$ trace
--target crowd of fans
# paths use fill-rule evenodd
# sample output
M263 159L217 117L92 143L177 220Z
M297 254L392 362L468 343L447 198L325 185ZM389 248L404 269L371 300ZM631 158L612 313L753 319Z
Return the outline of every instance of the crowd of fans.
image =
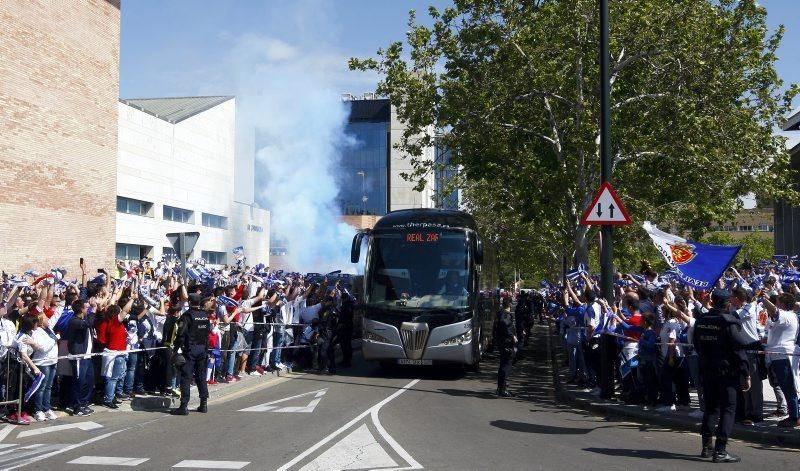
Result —
M345 365L349 360L354 298L335 272L327 276L269 271L265 265L207 268L202 260L187 263L185 275L178 261L118 261L113 270L101 269L90 279L82 258L80 278L69 281L67 272L59 267L43 273L32 271L15 275L2 274L0 289L0 393L6 410L3 419L22 426L33 421L57 420L56 409L78 416L93 414L92 404L114 409L136 395L153 394L179 397L180 369L173 366L173 357L180 353L175 344L178 318L186 308L190 292L203 295L203 308L210 312L208 384L235 383L245 375L257 375L294 368L329 374L336 373L334 346L341 342Z
M712 307L709 290L697 290L683 283L670 271L659 274L643 261L640 273L615 276L615 295L613 301L602 298L596 278L583 271L574 271L562 286L554 286L544 281L541 290L520 294L517 310L534 315L549 315L554 319L568 358L568 384L585 387L597 395L604 394L598 384L601 361L613 361L616 386L625 402L663 413L684 410L694 417L701 417L704 406L701 383L703 379L692 343L692 329L695 321ZM800 277L795 260L783 256L775 259L754 264L748 262L728 269L714 288L730 294L728 312L740 322L735 340L746 353L753 384L749 391L738 393L736 421L749 426L767 419L778 420L779 427L800 428L798 401L800 386L800 330L797 325L800 314ZM765 412L763 380L768 380L776 398L777 408ZM699 410L692 410L689 390L693 388L698 392ZM611 354L601 359L601 342L611 339Z

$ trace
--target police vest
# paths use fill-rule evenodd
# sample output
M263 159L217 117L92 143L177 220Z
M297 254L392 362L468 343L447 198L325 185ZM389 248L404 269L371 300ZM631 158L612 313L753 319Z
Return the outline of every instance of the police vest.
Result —
M187 346L196 346L198 345L207 346L208 340L208 335L210 331L210 323L207 312L195 309L191 309L184 314L184 319L188 318L189 323L186 335L186 340Z
M701 368L711 374L722 376L735 376L739 374L739 345L733 337L731 329L734 325L735 318L728 316L721 310L713 309L697 320L694 327L693 342L699 357L699 364Z

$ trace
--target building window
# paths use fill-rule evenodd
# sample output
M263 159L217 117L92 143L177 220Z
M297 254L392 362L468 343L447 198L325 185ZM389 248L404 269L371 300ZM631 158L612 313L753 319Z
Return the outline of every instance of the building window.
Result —
M769 230L769 225L761 224L757 226L757 230L760 232L768 232Z
M116 243L116 258L122 260L140 260L146 258L150 258L152 254L152 247L132 244L128 244Z
M741 232L749 232L753 231L753 226L751 225L742 225L738 226L738 231Z
M152 217L152 211L153 203L143 201L135 199L119 196L117 196L117 212L121 213Z
M247 226L247 230L251 232L254 232L263 233L264 231L263 227L255 225L252 225L248 224Z
M227 229L227 218L225 217L207 213L202 213L202 225L206 227L210 227L223 229Z
M165 205L163 208L163 219L172 221L176 222L189 223L193 223L193 211L189 210Z
M209 264L216 265L226 265L226 252L202 251L201 254L202 258Z
M288 250L285 248L276 247L270 249L270 255L273 256L284 256L288 254Z

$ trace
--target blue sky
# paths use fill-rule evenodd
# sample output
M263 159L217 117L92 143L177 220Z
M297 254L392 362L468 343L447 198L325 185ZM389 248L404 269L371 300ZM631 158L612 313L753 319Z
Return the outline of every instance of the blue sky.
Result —
M391 41L405 38L408 9L417 9L420 21L426 21L428 4L442 7L449 4L449 0L226 0L128 0L122 2L122 26L120 96L124 98L170 96L236 94L229 76L230 54L236 43L244 37L254 37L273 46L272 54L279 54L285 49L309 57L328 78L330 84L342 92L360 93L373 90L377 76L347 71L346 60L352 56L373 56L377 48L386 46ZM778 73L787 83L800 82L800 7L798 0L760 0L770 13L768 19L771 27L783 22L787 29L779 54Z

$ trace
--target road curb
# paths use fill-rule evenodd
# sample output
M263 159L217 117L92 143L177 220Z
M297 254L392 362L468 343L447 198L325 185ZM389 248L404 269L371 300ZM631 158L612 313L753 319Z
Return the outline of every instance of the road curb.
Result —
M259 376L244 376L239 382L231 384L220 384L209 386L209 403L219 403L231 397L236 397L245 392L262 388L267 388L281 383L287 380L298 377L304 373L283 372L277 373L272 372ZM180 398L160 396L135 396L128 406L121 405L120 409L138 411L162 411L179 405ZM196 408L200 402L195 388L192 388L191 398L189 404L189 408ZM361 350L361 339L351 341L353 352ZM340 362L342 358L341 350L337 348L335 361Z
M695 419L681 416L666 416L650 411L642 411L639 406L616 403L606 402L594 397L590 398L579 396L587 394L568 389L561 383L555 344L551 328L548 328L547 338L548 356L553 376L553 382L556 398L566 403L570 403L581 409L608 416L609 415L627 418L648 425L658 425L680 430L699 433L700 427L700 421ZM796 448L800 448L800 431L794 430L783 430L775 428L766 429L759 426L749 427L735 424L732 433L733 439L749 441L767 445Z

